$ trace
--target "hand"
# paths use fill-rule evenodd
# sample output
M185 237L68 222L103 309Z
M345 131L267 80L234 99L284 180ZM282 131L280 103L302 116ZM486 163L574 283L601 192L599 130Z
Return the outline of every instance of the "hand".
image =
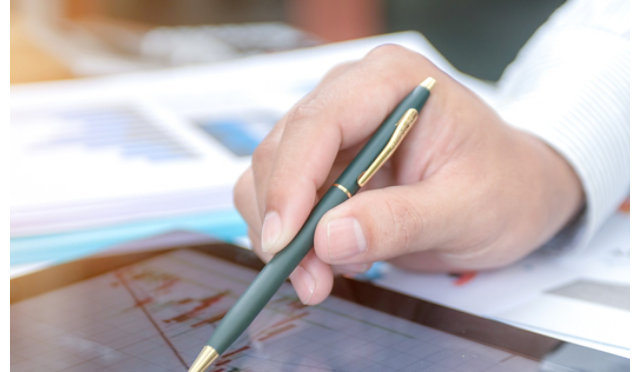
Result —
M291 280L302 302L315 305L327 297L333 284L333 267L340 271L358 272L366 270L373 261L388 260L407 269L426 271L448 271L486 269L508 264L524 256L549 239L576 215L585 201L578 177L562 157L541 141L506 124L487 104L420 55L398 46L386 45L375 49L360 61L335 67L313 91L305 97L282 118L255 151L250 168L241 176L234 190L234 203L249 225L249 236L258 255L266 261L289 242L301 227L313 206L397 103L421 81L430 76L438 81L417 122L391 159L358 194L328 212L321 220L315 232L314 247L291 275Z

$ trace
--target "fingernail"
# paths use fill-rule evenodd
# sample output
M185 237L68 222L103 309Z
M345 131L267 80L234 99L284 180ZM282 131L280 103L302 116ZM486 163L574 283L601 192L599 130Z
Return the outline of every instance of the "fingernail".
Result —
M301 266L298 266L292 273L290 276L293 285L300 299L303 304L308 304L314 293L316 286L315 280L308 271Z
M343 260L364 252L367 250L367 243L361 226L357 219L350 217L346 217L330 221L327 226L328 248L329 257L333 260Z
M263 223L261 240L262 248L264 252L273 254L277 252L281 247L278 246L282 230L282 226L281 219L278 213L274 211L269 211L266 215Z

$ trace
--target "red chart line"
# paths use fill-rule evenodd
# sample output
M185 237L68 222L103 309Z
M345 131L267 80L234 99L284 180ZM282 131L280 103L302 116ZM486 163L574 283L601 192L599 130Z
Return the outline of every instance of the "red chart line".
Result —
M125 288L135 302L136 306L140 308L151 323L165 342L173 352L181 363L183 364L185 368L189 368L189 366L186 362L181 356L178 351L158 325L148 311L145 306L146 303L137 298L137 297L128 283L121 273L117 272L116 271L115 275Z
M257 340L262 342L267 340L275 336L285 332L296 327L296 325L291 323L290 323L278 329L272 330L265 335L259 338L260 339Z

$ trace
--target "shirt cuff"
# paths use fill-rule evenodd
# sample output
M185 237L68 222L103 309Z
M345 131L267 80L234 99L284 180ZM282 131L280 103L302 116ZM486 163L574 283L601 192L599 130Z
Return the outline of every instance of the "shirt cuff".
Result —
M565 228L557 237L565 246L584 247L604 222L616 209L628 194L630 173L629 118L629 51L628 40L613 38L608 33L589 29L576 29L561 36L565 40L555 40L557 48L572 48L570 53L545 53L543 45L530 51L529 63L507 71L505 83L499 86L503 98L496 109L505 121L518 128L540 138L565 158L575 171L582 183L586 198L586 206L579 219ZM593 46L600 48L597 53L593 52Z

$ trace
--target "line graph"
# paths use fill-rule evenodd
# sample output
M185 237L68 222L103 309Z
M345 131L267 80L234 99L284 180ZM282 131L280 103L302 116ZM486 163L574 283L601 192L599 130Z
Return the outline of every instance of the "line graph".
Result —
M188 364L184 360L180 354L175 348L171 342L160 328L151 315L146 309L145 306L147 303L151 302L151 298L148 297L143 300L138 299L130 287L127 282L120 273L114 274L130 294L134 300L137 306L142 309L150 323L152 324L159 334L171 349L176 356L184 367L188 369Z
M186 370L219 321L256 274L252 271L191 251L180 251L165 255L11 305L11 370L91 371L96 370L141 371L169 371ZM509 360L511 366L526 366L530 361L332 297L319 306L305 307L296 298L292 286L285 284L249 328L209 370L217 372L240 371L358 371L362 370L387 371L412 369L455 370L454 366L467 370L480 370L485 367L499 366ZM47 351L37 355L32 354L34 349Z
M133 299L135 306L141 310L176 357L184 369L188 368L189 363L179 351L179 345L174 344L172 339L198 328L208 326L210 330L218 321L222 319L237 295L229 289L220 290L213 293L209 291L202 296L190 296L195 293L193 287L207 288L207 283L189 281L167 272L159 271L147 267L143 269L132 269L120 270L114 274ZM276 321L271 324L267 322L256 331L253 341L263 343L277 336L282 335L296 327L295 321L299 321L309 314L300 303L293 298L285 296L275 301L278 311L282 313L282 319ZM230 351L223 356L216 365L216 369L229 365L241 354L251 350L251 341L247 339L239 345L234 345Z

